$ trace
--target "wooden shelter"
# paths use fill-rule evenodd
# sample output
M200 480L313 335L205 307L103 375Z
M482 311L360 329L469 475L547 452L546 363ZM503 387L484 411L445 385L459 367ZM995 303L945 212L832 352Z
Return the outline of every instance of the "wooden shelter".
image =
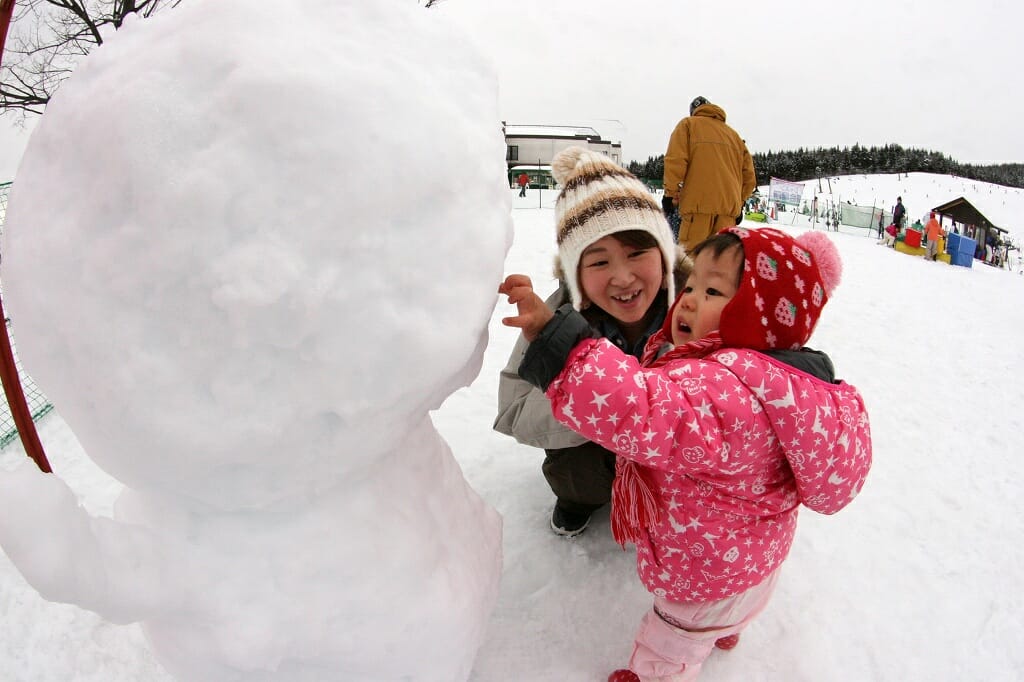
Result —
M930 209L940 216L946 216L963 225L973 227L973 234L967 234L975 239L982 249L987 242L990 231L996 232L997 242L1003 242L998 233L1009 233L1006 229L995 225L963 196Z

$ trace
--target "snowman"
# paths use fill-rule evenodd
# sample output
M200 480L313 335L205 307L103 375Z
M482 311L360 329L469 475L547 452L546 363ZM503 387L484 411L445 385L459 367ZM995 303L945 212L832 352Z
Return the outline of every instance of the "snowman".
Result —
M64 481L26 465L0 477L0 545L29 583L47 599L76 604L117 623L140 622L157 659L180 680L466 680L497 593L501 564L501 519L470 487L428 413L478 374L511 229L495 78L475 47L438 13L404 0L312 0L294 8L263 0L193 2L125 26L88 57L52 100L31 139L12 189L4 233L2 279L21 359L95 463L124 485L111 517L89 515Z

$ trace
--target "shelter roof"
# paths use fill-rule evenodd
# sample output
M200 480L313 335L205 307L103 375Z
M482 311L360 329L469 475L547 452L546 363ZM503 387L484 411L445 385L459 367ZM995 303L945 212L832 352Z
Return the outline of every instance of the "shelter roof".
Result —
M960 197L935 207L931 210L941 215L952 217L956 221L965 224L986 228L990 227L1001 232L1008 232L1008 230L995 225L964 197Z

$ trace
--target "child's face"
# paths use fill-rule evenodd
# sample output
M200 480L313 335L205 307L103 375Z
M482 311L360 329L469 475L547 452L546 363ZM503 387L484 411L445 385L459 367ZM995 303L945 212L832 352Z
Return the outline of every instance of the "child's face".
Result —
M717 258L712 248L704 249L694 260L693 269L687 280L678 305L674 307L672 330L672 343L677 346L701 339L709 333L719 329L722 310L738 291L740 266L742 262L742 249L738 246L726 250Z
M623 244L613 236L605 236L587 247L582 253L579 268L579 279L584 300L595 304L618 320L624 326L641 322L661 289L664 277L662 253L657 247L639 248Z

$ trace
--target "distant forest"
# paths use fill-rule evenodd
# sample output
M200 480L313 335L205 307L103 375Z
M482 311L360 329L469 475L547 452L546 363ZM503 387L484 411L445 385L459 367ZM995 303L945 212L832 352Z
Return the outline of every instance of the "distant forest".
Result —
M955 175L960 177L1017 188L1024 188L1024 164L1017 163L1009 164L983 165L962 164L941 153L924 149L906 148L893 144L877 147L864 147L855 144L851 147L804 149L752 154L758 185L767 185L772 177L798 182L826 176L920 172ZM627 167L632 173L657 187L661 186L664 167L664 154L641 162L631 161Z

